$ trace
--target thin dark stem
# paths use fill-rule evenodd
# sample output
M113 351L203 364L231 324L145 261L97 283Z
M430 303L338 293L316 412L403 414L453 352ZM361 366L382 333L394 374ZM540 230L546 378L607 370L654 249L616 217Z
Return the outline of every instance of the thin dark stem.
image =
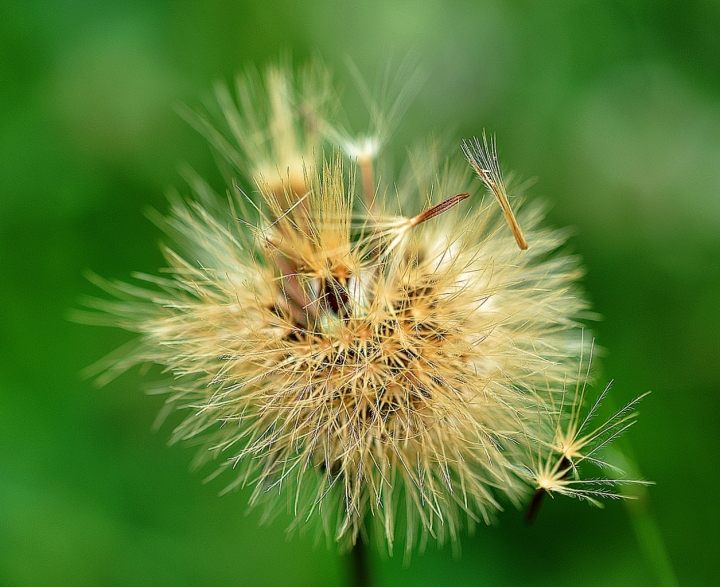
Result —
M530 504L526 512L525 519L525 523L528 525L532 525L534 522L539 511L545 495L546 491L543 489L537 489L534 494Z
M360 537L350 552L349 585L352 587L370 587L370 581L367 554L367 550L362 539Z
M525 516L525 523L531 526L534 522L538 513L544 497L547 492L544 488L538 487L534 494ZM569 478L574 467L571 461L567 457L563 456L558 466L559 468L559 472L562 474L561 479L565 479Z

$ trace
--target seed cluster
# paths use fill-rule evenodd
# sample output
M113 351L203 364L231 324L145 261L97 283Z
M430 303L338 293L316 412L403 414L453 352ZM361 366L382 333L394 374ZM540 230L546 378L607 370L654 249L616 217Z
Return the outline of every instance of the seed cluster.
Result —
M217 458L237 475L229 487L252 485L251 503L268 502L268 516L285 500L298 528L317 524L322 534L348 548L374 524L376 536L391 550L397 537L404 539L407 552L429 538L457 540L461 528L492 519L504 499L520 506L535 490L590 499L613 494L610 479L583 482L578 466L585 461L604 466L596 451L632 423L629 407L595 429L579 415L585 392L583 365L584 344L579 321L587 306L576 284L580 274L577 259L562 252L564 233L540 227L541 208L525 205L515 217L493 143L485 137L463 144L467 161L433 141L411 149L408 168L397 182L377 175L390 124L378 117L370 135L357 139L331 123L337 106L327 73L311 67L295 79L288 69L270 68L263 80L253 74L239 79L236 103L225 88L218 88L224 131L202 115L191 118L229 164L233 174L226 204L197 175L187 175L196 199L173 197L170 215L158 223L182 245L185 255L166 249L169 277L140 276L145 287L97 280L117 301L94 300L91 322L108 323L139 333L135 348L100 365L103 382L137 363L157 363L173 374L167 406L187 410L187 418L174 430L173 441L202 439L198 463Z

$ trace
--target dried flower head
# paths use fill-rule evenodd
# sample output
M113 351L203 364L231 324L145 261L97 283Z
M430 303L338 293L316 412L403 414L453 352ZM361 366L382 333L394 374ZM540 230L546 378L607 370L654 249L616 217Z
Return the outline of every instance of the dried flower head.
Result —
M233 178L225 205L198 176L188 175L196 200L173 196L171 214L160 222L186 252L165 249L168 277L141 275L142 286L96 280L118 300L90 302L99 311L92 319L139 333L135 346L99 365L103 382L138 363L156 363L173 375L167 406L186 410L187 418L173 431L173 441L203 439L198 462L218 459L236 475L229 487L253 485L252 502L288 502L298 528L318 521L324 534L347 548L372 521L389 549L402 536L407 550L431 537L455 541L462 527L489 520L505 500L521 505L535 489L587 498L599 494L577 487L579 463L596 460L595 440L611 438L629 424L625 412L591 433L579 415L583 393L567 394L566 389L584 389L582 334L578 320L588 307L575 283L581 274L577 259L560 251L566 234L542 227L539 206L522 206L515 219L493 141L485 136L463 144L467 161L432 141L411 150L407 169L397 183L375 179L379 146L387 137L367 136L351 145L331 123L337 108L327 73L315 66L294 79L288 68L268 68L263 81L255 74L239 78L236 102L222 85L216 90L226 132L201 115L192 119L230 165L233 177L257 195L246 195ZM478 193L483 183L492 197Z

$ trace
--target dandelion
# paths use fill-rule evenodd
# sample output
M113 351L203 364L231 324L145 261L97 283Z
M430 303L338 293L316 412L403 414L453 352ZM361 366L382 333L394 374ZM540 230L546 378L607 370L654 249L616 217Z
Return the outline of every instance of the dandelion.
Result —
M501 173L494 140L484 137L463 143L466 159L432 139L411 149L407 168L396 182L375 174L386 132L352 141L331 122L338 108L327 72L315 66L295 77L286 66L240 77L235 98L221 85L216 92L224 130L208 117L187 115L229 164L231 184L224 200L194 173L187 174L195 199L171 195L171 214L157 220L184 252L166 247L167 275L138 275L139 286L92 278L116 299L88 301L97 312L85 318L139 333L132 349L123 349L96 366L102 384L135 364L158 364L172 375L166 406L186 411L186 418L173 432L172 441L201 441L198 465L214 459L234 476L227 489L252 485L251 504L264 504L269 517L285 502L294 516L293 529L314 525L329 539L348 549L371 530L390 551L399 539L408 553L429 538L456 543L461 530L492 519L505 501L521 506L535 490L592 497L574 488L581 462L596 460L596 439L611 439L626 427L625 411L591 433L579 418L584 393L569 397L565 389L585 389L576 367L584 350L580 321L589 309L576 283L581 274L577 258L560 251L567 234L541 226L542 210L538 205L520 205Z

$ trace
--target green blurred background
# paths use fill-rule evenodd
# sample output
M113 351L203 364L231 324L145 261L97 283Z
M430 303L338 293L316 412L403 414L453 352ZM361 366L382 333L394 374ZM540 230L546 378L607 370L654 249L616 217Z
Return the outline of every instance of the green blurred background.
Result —
M164 398L143 394L149 382L134 371L99 391L78 375L82 369L129 339L127 333L72 324L65 318L81 296L97 293L82 275L87 268L109 278L127 279L132 271L154 272L162 263L157 245L161 233L142 215L147 205L165 211L164 191L182 184L176 169L184 161L217 183L218 177L209 148L172 110L177 102L197 106L218 79L227 81L248 62L266 63L289 51L297 63L318 52L350 89L347 56L370 78L384 65L388 53L417 55L428 77L397 135L399 161L404 140L443 128L463 138L487 129L496 132L505 165L540 180L530 193L551 202L550 223L577 229L571 245L585 259L587 293L603 319L592 327L603 348L600 380L616 378L612 401L617 405L649 389L638 424L625 439L645 478L655 481L643 510L652 514L680 586L720 584L720 421L720 5L717 1L648 0L636 2L424 0L124 1L4 0L0 5L0 586L252 585L331 586L345 582L346 560L308 538L284 536L288 517L259 527L260 512L247 512L247 491L217 497L228 478L201 484L206 472L189 472L192 449L165 446L172 421L156 434L150 428ZM462 558L432 545L405 569L401 559L370 554L375 585L673 585L658 545L636 539L635 528L653 538L646 513L634 527L624 503L610 502L603 511L572 500L547 500L534 527L523 526L521 513L509 509L494 527L483 527L462 542ZM360 118L362 109L355 100L350 113Z

